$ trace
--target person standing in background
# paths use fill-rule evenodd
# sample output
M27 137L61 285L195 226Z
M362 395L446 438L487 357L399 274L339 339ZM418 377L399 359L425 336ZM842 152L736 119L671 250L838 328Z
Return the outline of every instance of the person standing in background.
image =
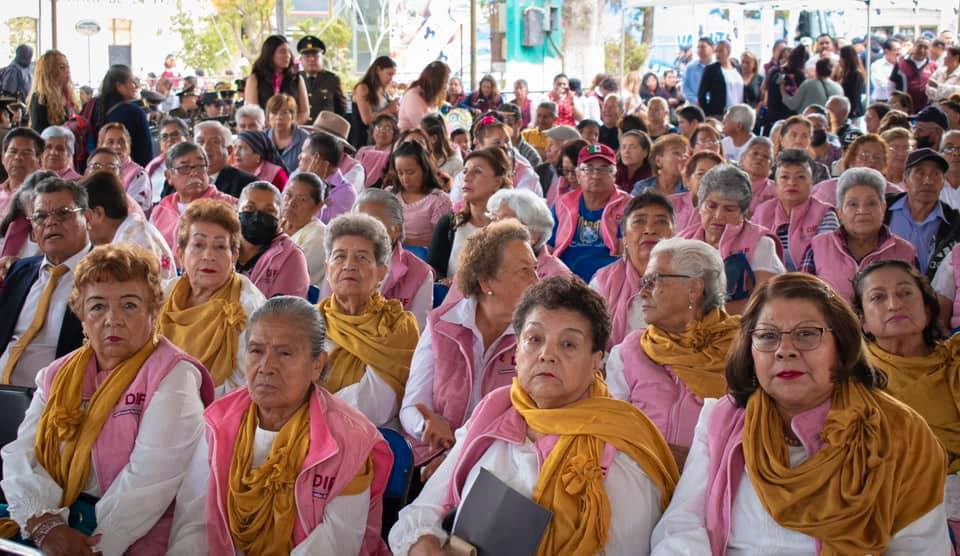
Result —
M33 49L30 45L22 44L17 47L14 58L6 68L0 72L0 90L15 95L20 101L26 101L27 97L32 85L32 76L30 66L33 56Z
M691 103L696 104L698 99L698 94L704 70L706 66L712 62L714 50L714 43L709 37L701 37L697 44L697 54L698 60L687 65L684 73L682 89L684 98L688 99Z
M324 42L315 36L307 35L297 43L297 48L303 69L300 74L305 84L310 107L309 122L313 122L321 111L331 111L342 117L346 117L346 98L343 92L339 77L334 73L323 68L326 49Z

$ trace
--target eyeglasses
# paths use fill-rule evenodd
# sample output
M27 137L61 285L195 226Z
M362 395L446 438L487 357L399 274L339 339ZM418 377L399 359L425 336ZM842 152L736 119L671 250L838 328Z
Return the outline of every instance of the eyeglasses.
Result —
M594 175L598 176L605 175L613 175L616 171L615 167L612 166L594 167L584 165L578 166L578 170L586 175Z
M866 162L882 162L885 158L885 156L881 154L873 154L863 151L858 153L857 154L857 159Z
M698 140L695 144L699 146L701 145L704 146L716 146L721 144L721 140Z
M640 290L644 290L648 287L655 289L663 278L676 278L689 279L694 278L694 276L682 274L660 273L655 272L644 275L640 280Z
M57 222L63 222L72 215L82 212L84 210L78 207L72 208L66 207L62 207L49 212L35 212L30 219L33 224L37 226L42 226L51 218Z
M177 167L173 167L172 170L177 174L181 176L187 176L195 173L199 171L205 172L208 167L206 164L201 164L199 165L184 165Z
M115 171L119 170L120 166L116 164L93 163L89 166L92 170L97 171L106 170Z
M792 344L798 351L810 351L816 349L820 346L824 332L833 331L829 328L813 326L802 326L789 331L781 331L773 328L755 329L750 331L753 347L761 352L774 352L781 346L782 335L790 335Z
M943 148L943 153L949 155L953 155L960 154L960 147L954 146L948 146Z

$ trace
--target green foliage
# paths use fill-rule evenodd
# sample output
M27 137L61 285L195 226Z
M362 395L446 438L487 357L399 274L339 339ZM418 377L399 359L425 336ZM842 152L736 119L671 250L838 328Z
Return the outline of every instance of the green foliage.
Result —
M197 18L182 9L181 0L177 0L177 13L171 20L173 30L180 33L184 47L179 56L187 65L217 73L229 68L234 68L241 63L241 58L246 62L242 70L246 72L257 56L264 39L274 32L273 21L276 0L213 0L214 14Z
M307 18L300 21L296 27L291 38L294 43L304 36L311 35L319 37L324 43L326 47L326 51L324 68L337 74L342 77L354 74L353 59L351 53L352 31L347 21L339 17L330 19Z
M645 43L638 43L629 32L625 35L624 48L624 57L625 59L623 67L625 73L632 71L638 70L643 67L649 55L649 44ZM621 46L619 41L608 41L605 45L605 71L610 74L615 75L619 75L620 69L620 62Z

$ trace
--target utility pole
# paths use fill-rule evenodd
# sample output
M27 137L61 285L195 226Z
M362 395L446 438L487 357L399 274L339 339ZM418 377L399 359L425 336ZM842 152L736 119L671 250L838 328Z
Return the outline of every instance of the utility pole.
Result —
M58 45L57 28L57 0L51 0L51 5L52 45L52 49L57 49Z
M470 43L471 47L470 60L470 74L471 90L477 90L477 4L477 0L470 0Z
M286 23L285 20L285 0L276 0L276 16L277 34L285 36Z

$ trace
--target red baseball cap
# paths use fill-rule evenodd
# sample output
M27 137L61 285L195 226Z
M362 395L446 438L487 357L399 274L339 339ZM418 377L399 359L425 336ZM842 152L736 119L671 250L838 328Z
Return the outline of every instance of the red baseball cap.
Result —
M612 165L616 165L615 152L609 146L602 144L593 144L582 148L578 156L577 164L579 165L595 159L601 159Z

